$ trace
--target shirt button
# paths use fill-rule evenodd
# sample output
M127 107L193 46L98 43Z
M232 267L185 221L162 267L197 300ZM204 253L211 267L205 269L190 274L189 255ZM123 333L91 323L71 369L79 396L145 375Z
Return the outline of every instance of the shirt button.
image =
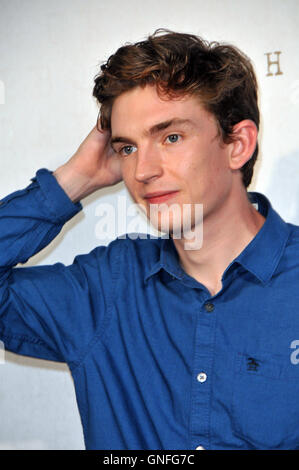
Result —
M215 307L213 303L207 302L209 303L206 303L204 307L205 307L205 310L210 313L211 312L213 311Z
M195 450L204 450L206 449L202 446L197 446Z
M197 380L202 383L206 381L207 380L207 376L206 373L202 372L197 375Z

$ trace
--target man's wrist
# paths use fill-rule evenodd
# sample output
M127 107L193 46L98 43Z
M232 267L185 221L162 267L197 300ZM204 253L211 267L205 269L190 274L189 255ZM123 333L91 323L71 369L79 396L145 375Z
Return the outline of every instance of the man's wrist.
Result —
M55 223L64 223L82 209L82 205L79 200L77 203L72 201L58 182L56 178L53 178L53 172L45 168L41 168L36 173L35 177L30 179L33 182L37 182L41 191L41 195L38 196L38 200L44 208L48 217Z
M79 173L72 167L67 163L54 170L53 175L59 184L71 200L75 203L79 201L99 188L94 188L89 178Z

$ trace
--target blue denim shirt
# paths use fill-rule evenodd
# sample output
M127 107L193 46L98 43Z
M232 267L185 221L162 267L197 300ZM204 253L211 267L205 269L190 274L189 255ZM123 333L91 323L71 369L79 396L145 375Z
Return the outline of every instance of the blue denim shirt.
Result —
M223 273L221 290L213 297L205 286L185 273L181 267L173 241L166 238L117 238L107 246L98 246L88 254L77 256L69 267L62 264L28 267L15 267L50 243L68 220L82 209L81 202L73 204L49 170L40 169L28 187L4 198L0 205L0 337L7 349L20 354L67 363L73 379L87 449L294 449L299 448L299 343L299 227L285 223L261 193L247 193L267 220L251 242Z

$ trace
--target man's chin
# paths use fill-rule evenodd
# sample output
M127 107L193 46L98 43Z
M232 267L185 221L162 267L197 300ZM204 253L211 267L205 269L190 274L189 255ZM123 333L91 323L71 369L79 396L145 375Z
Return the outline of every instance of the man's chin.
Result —
M173 204L169 207L165 204L151 207L151 210L146 212L148 219L155 230L165 236L174 239L197 240L202 237L203 209L203 204L198 204L191 206L184 203L183 210L179 204Z
M178 238L182 238L183 236L183 227L181 223L179 224L171 224L173 223L168 224L158 223L155 221L151 221L151 224L153 228L163 236L167 236L170 238L174 238L172 237Z
M203 241L203 223L193 224L187 228L183 223L170 223L169 225L161 223L152 223L152 225L157 232L157 236L162 236L163 238L167 238L175 240L182 240L184 244L184 250L198 250L202 247Z

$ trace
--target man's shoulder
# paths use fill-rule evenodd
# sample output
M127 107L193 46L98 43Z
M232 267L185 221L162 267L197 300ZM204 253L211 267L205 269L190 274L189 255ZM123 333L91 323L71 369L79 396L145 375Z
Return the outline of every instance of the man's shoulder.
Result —
M160 252L163 237L158 237L148 233L132 232L120 235L110 243L114 245L119 247L119 249L123 249L144 252L152 251L156 252Z
M284 269L290 270L290 269L297 273L297 277L299 273L299 226L292 223L287 223L289 230L289 235L286 242L282 257L282 266L284 266Z
M151 259L152 260L160 256L161 245L163 241L163 237L158 237L148 233L131 232L120 235L109 243L107 247L114 255L118 255L123 254L124 256L129 253L129 256L138 256Z
M290 230L290 234L288 240L288 246L292 246L295 248L299 249L299 225L296 225L291 223L287 223L288 226Z
M89 252L84 254L79 254L75 257L73 262L69 267L74 273L83 271L88 275L97 272L101 272L105 279L109 279L110 275L116 275L121 273L125 276L130 273L136 275L136 267L139 272L146 272L150 270L154 264L160 260L161 248L163 238L143 233L125 233L112 240L105 245L98 245ZM54 268L57 269L59 264L61 269L64 265L61 263L57 263Z
M117 238L110 242L108 246L110 262L118 265L118 270L128 272L133 266L137 266L143 271L151 268L160 258L161 249L163 238L161 237L156 237L147 233L126 233L117 237Z

